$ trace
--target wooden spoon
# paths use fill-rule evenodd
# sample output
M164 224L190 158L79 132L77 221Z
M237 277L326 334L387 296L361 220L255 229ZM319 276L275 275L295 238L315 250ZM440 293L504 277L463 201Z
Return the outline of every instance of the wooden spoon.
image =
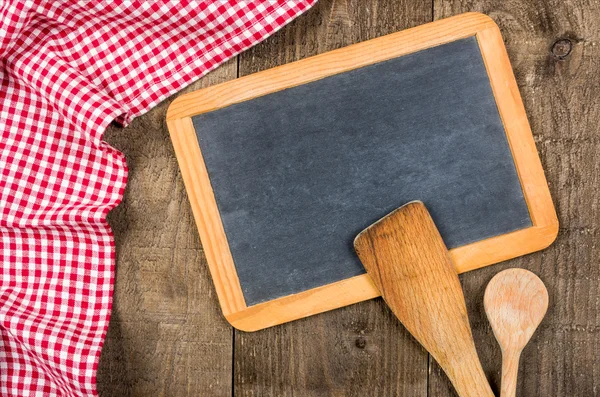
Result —
M548 308L548 292L542 281L534 274L524 269L509 269L499 273L493 277L486 289L484 299L484 307L495 336L501 347L503 360L502 367L501 397L514 397L516 393L517 379L520 354L542 320Z
M445 245L423 202L411 202L393 212L360 233L355 240L354 245L359 257L371 278L396 316L416 339L429 351L445 372L461 397L494 397L479 360L472 336L462 289L456 271L451 262Z

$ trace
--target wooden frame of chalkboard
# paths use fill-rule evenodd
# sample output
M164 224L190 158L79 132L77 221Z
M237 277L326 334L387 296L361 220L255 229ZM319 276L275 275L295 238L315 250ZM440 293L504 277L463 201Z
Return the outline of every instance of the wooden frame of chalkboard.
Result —
M517 171L532 223L530 227L472 243L450 250L450 255L459 273L475 269L543 249L553 242L558 232L558 221L535 144L499 29L492 19L482 14L468 13L420 26L257 73L181 96L172 103L167 114L168 127L220 303L225 317L236 328L247 331L257 330L376 297L380 294L366 274L250 306L246 304L208 173L192 122L192 116L209 112L258 97L415 52L469 37L475 37L480 49Z

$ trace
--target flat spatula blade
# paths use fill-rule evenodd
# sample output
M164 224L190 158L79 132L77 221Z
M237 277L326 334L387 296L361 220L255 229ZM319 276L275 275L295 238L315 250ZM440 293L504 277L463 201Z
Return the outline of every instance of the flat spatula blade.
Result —
M463 397L494 397L478 358L471 332L464 297L458 276L452 264L446 247L428 211L422 202L415 201L407 204L370 226L358 235L354 243L355 249L365 268L387 303L396 316L416 339L429 351L449 377L459 395Z

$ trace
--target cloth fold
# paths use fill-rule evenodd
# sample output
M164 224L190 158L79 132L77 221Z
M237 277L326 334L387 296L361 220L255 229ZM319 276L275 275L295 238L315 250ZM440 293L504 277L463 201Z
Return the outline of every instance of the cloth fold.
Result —
M0 396L46 395L55 396L96 395L95 379L98 362L110 315L114 278L114 242L104 217L121 201L127 177L127 168L123 154L101 140L107 125L115 120L123 125L233 56L264 39L310 7L317 0L179 1L126 1L12 0L0 4Z

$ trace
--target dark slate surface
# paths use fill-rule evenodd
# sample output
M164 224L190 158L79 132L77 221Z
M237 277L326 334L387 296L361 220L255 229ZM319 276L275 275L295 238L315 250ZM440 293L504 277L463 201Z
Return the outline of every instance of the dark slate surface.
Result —
M198 116L193 119L246 301L248 306L365 273L353 250L353 240L359 231L406 202L417 199L425 202L449 248L455 247L530 226L531 222L476 40L468 38L289 89Z

